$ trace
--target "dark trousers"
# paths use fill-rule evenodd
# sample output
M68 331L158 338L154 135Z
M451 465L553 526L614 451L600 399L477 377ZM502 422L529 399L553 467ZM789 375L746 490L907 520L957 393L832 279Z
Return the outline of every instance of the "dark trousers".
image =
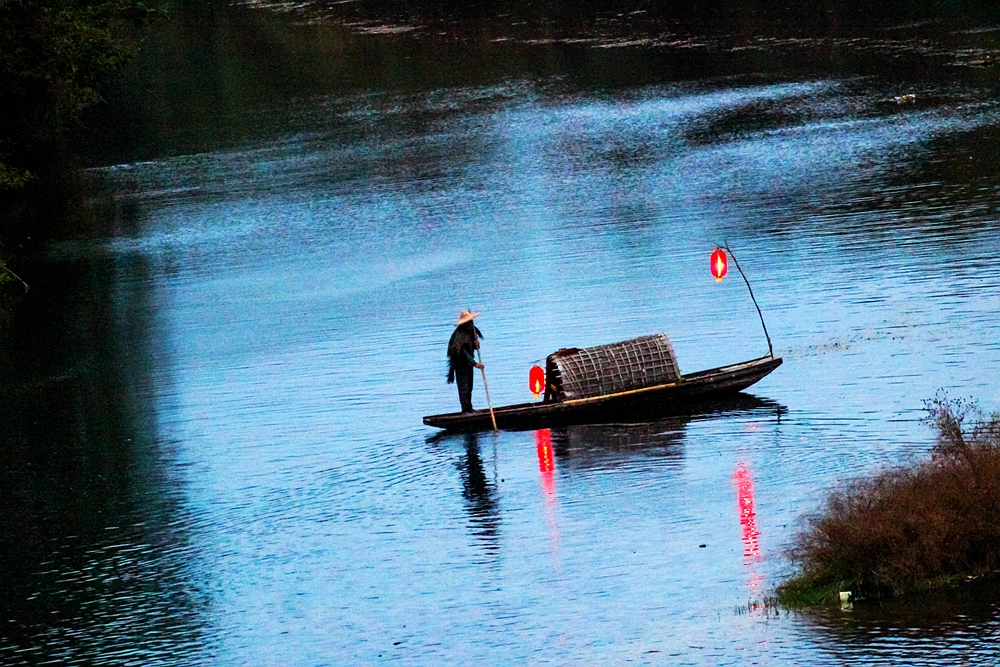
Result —
M471 399L472 395L474 380L474 366L460 366L456 365L455 372L455 376L462 412L469 412L473 411L472 403Z

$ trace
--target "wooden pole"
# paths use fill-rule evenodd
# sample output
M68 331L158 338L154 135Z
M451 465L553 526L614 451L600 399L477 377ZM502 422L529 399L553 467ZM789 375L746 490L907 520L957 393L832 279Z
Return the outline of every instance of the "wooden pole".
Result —
M484 367L481 369L484 387L491 416L494 432L498 434L498 429L493 408L492 407L489 389ZM472 321L474 345L475 349L480 364L482 364L481 355L479 348L476 327Z
M765 325L761 310L758 305L754 296L748 280L740 267L735 255L727 245L723 244L721 247L725 249L732 256L734 263L744 280L747 286L752 300L757 310L767 341L769 349L769 355L773 360L773 347Z

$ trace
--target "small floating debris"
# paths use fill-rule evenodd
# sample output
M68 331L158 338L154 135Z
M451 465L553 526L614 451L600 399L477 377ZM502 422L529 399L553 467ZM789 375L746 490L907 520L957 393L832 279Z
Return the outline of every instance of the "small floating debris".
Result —
M905 94L907 95L898 96L892 99L899 105L912 104L916 102L916 98L915 94Z

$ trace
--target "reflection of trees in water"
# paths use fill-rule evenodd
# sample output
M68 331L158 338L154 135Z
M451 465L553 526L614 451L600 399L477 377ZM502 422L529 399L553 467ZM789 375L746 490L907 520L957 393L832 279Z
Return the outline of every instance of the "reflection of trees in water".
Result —
M1000 161L997 156L1000 151L1000 130L994 125L986 125L967 132L936 137L929 141L925 146L929 153L939 158L923 162L919 166L922 181L964 186L970 190L1000 185ZM942 104L948 100L936 100Z
M466 501L471 532L487 553L494 555L499 549L499 534L500 518L496 485L488 479L480 451L478 434L471 433L464 435L465 457L458 462L463 486L463 497Z
M22 304L0 350L0 371L5 379L0 405L0 588L0 661L4 664L41 663L54 658L69 662L112 663L118 651L143 651L149 660L178 659L197 650L204 621L195 577L191 574L184 528L179 528L175 494L158 461L155 415L151 399L150 308L142 282L116 283L116 267L110 260L78 258L71 262L47 264L36 273L31 299ZM144 275L142 264L126 267L131 276Z
M646 0L576 0L572 2L549 2L534 0L488 0L473 3L450 0L385 0L378 2L302 2L291 8L274 0L254 0L253 6L281 8L315 20L349 25L364 34L381 35L413 34L446 36L455 39L606 39L674 34L695 30L710 34L722 32L748 36L764 34L788 34L801 38L818 34L855 35L893 28L899 31L903 22L920 20L948 22L950 28L965 22L997 20L997 11L985 3L965 3L962 12L923 0L898 0L877 3L847 0L834 3L799 1L775 3L752 0L715 0L709 3L687 2L650 2ZM923 24L924 31L935 26Z
M947 11L946 21L905 27L900 12L925 17L938 13L925 2L898 3L883 13L883 3L864 3L864 8L803 2L792 8L780 3L723 2L651 4L645 1L548 3L491 1L486 3L398 2L285 3L274 0L257 0L246 4L179 3L172 19L155 26L130 77L105 95L109 103L92 110L81 146L96 164L113 164L161 155L203 152L264 136L303 130L301 124L315 121L322 132L382 134L369 126L342 128L337 99L324 100L321 113L299 101L318 95L365 93L365 103L398 111L412 104L366 95L376 91L415 92L505 84L517 80L561 80L569 89L636 86L746 74L804 78L895 74L954 81L957 69L976 77L992 69L979 65L957 68L954 60L972 51L982 63L995 61L998 52L994 32L953 29L957 14ZM617 142L610 135L598 155L612 165L646 165L658 153L641 148L663 140L660 132L652 142ZM723 130L740 130L743 119L753 128L783 127L801 114L749 109L718 121ZM288 19L298 12L308 15L309 26ZM250 10L246 5L277 8L277 13ZM451 98L438 106L438 112L454 106ZM260 113L268 107L281 108L281 114ZM973 26L985 17L958 20ZM711 126L701 134L711 138Z
M862 601L855 604L850 614L841 612L839 606L803 610L796 613L808 637L847 664L899 664L922 665L957 664L996 665L996 639L1000 626L996 604L1000 596L1000 580L993 579L896 599Z
M960 123L956 131L936 136L922 144L916 152L918 157L891 179L887 192L873 203L881 211L903 213L902 217L908 225L940 238L942 245L961 245L986 229L993 229L997 207L997 191L1000 185L1000 127L993 124L963 130ZM946 215L950 211L947 235L940 235L942 204ZM951 104L953 100L934 100L936 107Z

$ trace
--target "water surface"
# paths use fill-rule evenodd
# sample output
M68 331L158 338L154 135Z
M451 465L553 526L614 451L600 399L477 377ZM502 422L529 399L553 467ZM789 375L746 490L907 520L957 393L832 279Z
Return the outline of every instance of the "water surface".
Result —
M1000 345L997 341L997 141L1000 110L990 89L970 83L849 76L713 77L597 90L548 76L426 90L328 94L252 110L269 130L236 146L100 168L116 189L118 234L104 241L60 244L45 256L41 297L25 306L4 362L20 387L5 406L5 559L0 654L6 664L468 664L843 664L847 663L994 664L995 597L947 597L917 615L892 607L812 614L746 608L790 573L781 551L830 486L855 475L925 455L933 441L922 404L941 389L997 409ZM707 262L717 243L729 243L752 283L782 366L743 397L709 411L655 422L451 437L422 426L421 416L457 409L455 389L445 383L444 349L459 309L480 310L484 359L495 404L528 401L527 370L558 347L600 344L665 330L685 373L759 356L768 350L753 304L737 273L716 283ZM917 104L893 101L915 91ZM486 404L480 381L473 402Z

